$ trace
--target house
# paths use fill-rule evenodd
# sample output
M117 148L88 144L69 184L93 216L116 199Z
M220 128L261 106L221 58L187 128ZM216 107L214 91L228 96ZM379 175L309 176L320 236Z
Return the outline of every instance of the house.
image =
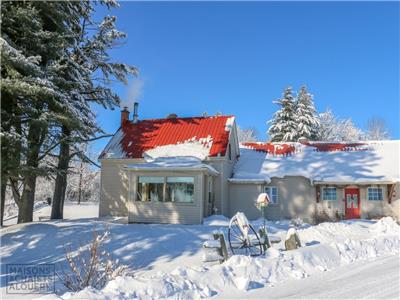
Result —
M158 119L138 120L135 105L134 120L128 120L129 113L126 109L121 112L121 126L102 152L99 158L101 165L101 196L99 211L100 216L112 215L117 216L128 216L128 222L174 223L195 224L202 223L203 218L214 213L229 215L228 190L228 180L232 174L234 165L239 154L239 147L234 116L223 116L180 118L173 114L164 119Z
M239 146L235 117L224 115L181 118L174 114L162 119L139 120L136 103L133 119L129 120L129 111L125 108L121 113L121 125L100 155L101 169L101 191L99 216L128 216L128 222L200 224L204 217L217 213L230 217L238 211L242 211L251 219L260 218L260 212L255 204L259 193L267 192L272 201L266 211L268 219L300 218L312 221L320 216L354 218L392 215L399 219L399 184L400 180L399 163L400 141L389 141L346 143L324 143L303 141L296 143L246 143Z

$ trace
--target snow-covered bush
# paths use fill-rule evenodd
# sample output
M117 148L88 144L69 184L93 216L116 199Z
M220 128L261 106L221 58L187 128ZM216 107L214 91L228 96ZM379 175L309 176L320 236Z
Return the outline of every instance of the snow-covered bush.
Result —
M314 224L317 224L325 222L336 222L341 220L345 217L337 210L328 212L327 210L320 206L317 206L314 212L313 221Z
M102 246L109 237L109 230L100 235L95 231L93 231L93 239L89 245L85 247L83 246L79 247L75 252L70 245L64 246L66 254L66 260L70 270L66 271L63 267L61 273L57 274L63 284L70 290L76 292L88 287L99 289L103 288L109 281L114 279L119 276L126 275L128 270L128 268L124 265L119 264L118 260L113 260L110 254L106 250L102 249Z

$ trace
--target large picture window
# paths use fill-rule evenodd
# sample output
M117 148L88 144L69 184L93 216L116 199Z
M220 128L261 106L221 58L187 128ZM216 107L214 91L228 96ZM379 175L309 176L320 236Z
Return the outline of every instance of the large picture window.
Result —
M177 202L192 203L194 200L194 177L167 177L166 184L166 201Z
M369 187L368 190L368 200L371 201L382 201L383 199L383 192L382 188L376 187Z
M267 193L269 197L271 204L277 204L278 202L278 191L277 187L265 187L265 193Z
M137 196L136 200L142 202L163 202L190 203L194 202L194 177L155 177L139 176L138 179Z
M336 187L323 187L322 192L322 200L329 201L336 201L337 199L337 192Z
M157 201L155 202L163 201L164 179L164 177L148 177L140 176L138 180L138 194L137 201L147 202L150 201Z

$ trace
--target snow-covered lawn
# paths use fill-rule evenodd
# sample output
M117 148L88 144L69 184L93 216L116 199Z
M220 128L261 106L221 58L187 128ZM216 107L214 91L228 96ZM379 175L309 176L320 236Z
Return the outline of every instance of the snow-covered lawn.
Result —
M281 286L288 282L302 280L312 288L313 279L333 274L342 268L353 269L349 265L371 264L370 262L382 257L398 256L400 247L399 226L390 218L373 221L362 220L325 223L315 226L304 224L297 229L304 247L297 250L284 251L283 241L268 250L265 256L253 258L241 256L231 257L225 264L203 264L202 259L204 252L202 245L205 240L210 239L214 230L227 230L228 220L222 217L214 216L201 225L122 224L125 220L116 218L105 220L94 218L82 218L83 206L70 206L66 207L66 215L75 213L80 215L81 219L71 219L59 221L49 221L11 226L1 229L1 287L4 294L5 278L5 265L15 263L56 263L58 268L65 263L63 244L71 243L76 247L90 241L94 228L98 231L110 230L111 238L106 247L112 255L122 263L128 265L134 272L134 277L120 277L110 283L101 291L87 289L76 294L64 294L62 298L83 299L141 299L218 297L231 297L235 295L246 295L260 298L267 297L270 292L274 290L271 286ZM270 234L284 238L290 225L289 221L267 222ZM58 281L57 287L60 296L66 291ZM361 278L365 275L361 269L354 274ZM43 207L35 214L45 213ZM282 295L276 290L276 297ZM258 227L261 222L254 222ZM333 286L325 285L328 289Z
M64 206L64 219L94 218L98 217L98 203L88 202L83 202L79 205L73 202L66 202ZM51 214L51 207L45 202L36 202L34 206L34 211L33 220L38 221L41 219L49 219ZM4 211L9 211L5 218L4 226L14 225L17 224L17 219L18 209L14 202Z

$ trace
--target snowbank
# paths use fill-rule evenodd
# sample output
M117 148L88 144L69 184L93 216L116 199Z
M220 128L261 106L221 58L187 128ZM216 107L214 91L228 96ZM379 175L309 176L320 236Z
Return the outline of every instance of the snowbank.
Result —
M108 284L103 290L99 291L88 288L78 293L62 295L62 299L171 299L195 299L215 296L223 291L232 290L240 290L245 291L267 285L272 285L290 279L301 279L316 273L333 269L353 262L374 259L381 256L399 255L400 241L399 237L400 229L399 225L390 218L385 218L376 222L370 221L346 221L335 223L324 223L297 230L301 240L305 247L290 251L282 251L281 245L275 246L267 251L266 255L259 257L233 256L223 265L179 267L170 272L157 272L151 276L119 277ZM284 224L268 222L268 226L272 227L272 231L279 232L279 227ZM220 217L213 217L208 220L209 224L215 221L225 221ZM280 234L285 235L288 226L285 230L281 230Z
M213 215L206 218L205 217L203 223L204 225L213 226L228 226L229 224L230 219L222 215Z

